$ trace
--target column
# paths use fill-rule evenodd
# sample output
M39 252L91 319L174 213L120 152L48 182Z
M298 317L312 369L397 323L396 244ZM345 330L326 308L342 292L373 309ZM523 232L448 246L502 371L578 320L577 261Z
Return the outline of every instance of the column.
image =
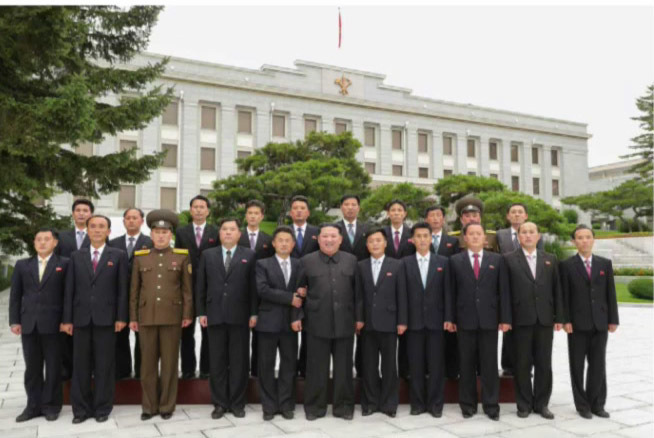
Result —
M253 121L254 125L253 130L254 139L253 144L256 148L263 148L266 144L270 142L271 136L271 128L270 124L271 122L270 107L266 105L264 106L258 106L253 115ZM237 132L235 128L233 132ZM236 118L237 114L235 114Z
M190 200L194 196L199 193L200 181L200 168L199 123L198 119L199 107L198 102L186 99L180 103L182 107L181 118L181 127L178 160L178 172L177 176L178 180L178 209L182 209Z
M305 136L304 129L304 119L302 113L292 112L287 118L288 122L290 126L286 128L288 131L287 137L291 143L299 140L303 140Z
M467 164L467 136L465 132L457 132L455 144L456 144L455 159L455 174L467 175L468 171Z
M490 177L489 154L489 140L488 136L479 136L478 155L478 174L485 177Z
M431 136L431 142L432 168L432 177L435 179L439 179L443 178L443 136L442 132L433 132Z
M360 163L364 163L364 154L363 150L364 138L364 126L362 120L353 120L351 126L353 138L357 139L361 143L362 147L357 151L356 158Z
M379 159L380 167L378 174L388 176L392 175L392 145L391 128L389 124L380 125L380 148L379 146L380 155Z
M533 195L532 161L532 152L531 150L532 146L531 141L524 140L522 144L520 160L521 176L520 181L520 191L526 194Z
M404 129L404 142L403 146L405 149L405 175L410 178L418 178L418 160L417 137L417 129Z
M505 184L510 190L511 188L511 140L506 138L502 139L501 146L500 167L501 171L500 178L501 182Z
M222 126L220 147L219 151L218 168L219 169L217 177L221 179L236 173L237 168L235 163L236 155L236 151L237 111L233 105L221 105L221 114ZM258 117L256 122L259 122Z
M542 192L542 198L546 203L551 204L552 200L552 176L551 153L551 145L546 145L544 144L542 148L543 154L543 158L541 166Z

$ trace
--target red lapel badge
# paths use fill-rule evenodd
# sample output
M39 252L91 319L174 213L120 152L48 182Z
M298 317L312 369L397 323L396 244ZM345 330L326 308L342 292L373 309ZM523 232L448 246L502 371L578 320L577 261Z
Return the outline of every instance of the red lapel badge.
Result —
M495 269L494 265L489 265L489 269Z
M64 270L60 267L56 267L56 272L60 272Z
M114 265L112 261L108 261L107 265L111 267L112 266Z

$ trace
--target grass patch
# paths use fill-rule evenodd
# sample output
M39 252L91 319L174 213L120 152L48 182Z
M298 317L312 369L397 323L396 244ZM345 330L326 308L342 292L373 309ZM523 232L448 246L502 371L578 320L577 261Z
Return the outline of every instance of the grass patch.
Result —
M616 284L616 288L617 300L618 302L627 303L646 303L651 304L654 302L651 300L647 300L633 297L628 290L627 284Z
M601 239L604 238L627 237L646 237L654 235L652 232L640 232L624 233L619 231L603 230L595 230L595 238Z

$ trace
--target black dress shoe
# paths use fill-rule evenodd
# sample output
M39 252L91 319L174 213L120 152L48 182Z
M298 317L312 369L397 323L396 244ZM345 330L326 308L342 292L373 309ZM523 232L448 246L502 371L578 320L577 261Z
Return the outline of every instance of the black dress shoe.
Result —
M526 418L530 415L530 411L526 410L517 410L517 416L520 418Z
M288 420L292 420L294 417L294 411L282 411L281 414L284 419Z
M266 421L270 421L274 419L274 414L268 413L263 413L263 420Z
M367 409L362 409L362 416L369 416L373 414L374 414L375 411L374 410L370 408L365 408Z
M499 413L489 413L491 414L487 414L488 418L494 421L499 421Z
M341 418L343 418L345 420L352 420L353 418L353 412L347 412L343 414Z
M543 407L538 412L541 416L543 418L550 420L554 419L554 414L550 411L548 407Z
M150 419L154 416L152 414L146 413L142 413L140 418L141 418L142 421L145 421Z
M610 418L610 414L606 411L603 409L598 410L592 411L593 414L601 418Z
M309 421L315 421L318 417L317 415L310 413L306 413L305 416L306 420Z
M88 419L88 417L86 416L75 416L72 421L72 424L78 424L82 423Z
M108 420L108 416L106 415L101 415L96 417L96 422L100 423L105 422Z
M48 421L56 421L58 418L59 414L58 413L54 413L52 414L47 414L45 415L45 419Z
M42 415L39 413L37 414L23 411L25 412L22 413L16 417L15 421L19 423L24 422Z
M462 411L462 416L467 419L472 417L475 414L469 411Z
M391 418L395 418L396 416L396 411L388 411L390 412L385 412L385 414Z
M215 407L211 414L211 418L214 419L219 419L223 417L225 413L225 409L221 406L215 406Z
M442 416L442 411L433 410L429 413L431 413L432 417L437 418L441 418Z
M171 418L173 414L171 413L173 412L169 412L167 413L162 413L160 414L162 419L167 420Z
M234 408L231 410L235 418L241 418L245 417L245 410L242 408Z
M423 408L411 408L410 413L410 415L419 415L427 411Z
M194 379L196 376L195 372L183 372L181 378L184 379Z
M587 419L591 419L593 418L591 412L589 411L579 411L579 415L583 418Z

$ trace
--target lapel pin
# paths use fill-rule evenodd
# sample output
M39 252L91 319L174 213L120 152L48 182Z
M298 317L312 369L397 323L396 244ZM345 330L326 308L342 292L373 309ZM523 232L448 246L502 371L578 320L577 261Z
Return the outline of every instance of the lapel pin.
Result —
M109 266L113 266L114 265L112 261L110 261L106 264Z
M242 263L247 263L247 259L242 259Z
M489 265L489 269L495 269L494 265Z
M451 249L452 245L451 243L447 243L446 245L449 249L450 247Z
M393 274L391 272L387 272L386 275L387 277L391 277Z
M60 272L64 270L60 267L56 267L56 272Z
M602 276L606 275L605 274L605 273L602 269L599 274Z
M438 272L442 272L443 270L443 268L442 267L438 267L437 270Z
M209 241L209 243L213 243L216 241L212 238L210 238Z
M313 235L310 237L314 240L315 240L318 238L314 235Z
M172 261L172 266L175 267L177 266L177 262L176 261Z
M551 265L551 262L546 260L545 263L547 265Z

